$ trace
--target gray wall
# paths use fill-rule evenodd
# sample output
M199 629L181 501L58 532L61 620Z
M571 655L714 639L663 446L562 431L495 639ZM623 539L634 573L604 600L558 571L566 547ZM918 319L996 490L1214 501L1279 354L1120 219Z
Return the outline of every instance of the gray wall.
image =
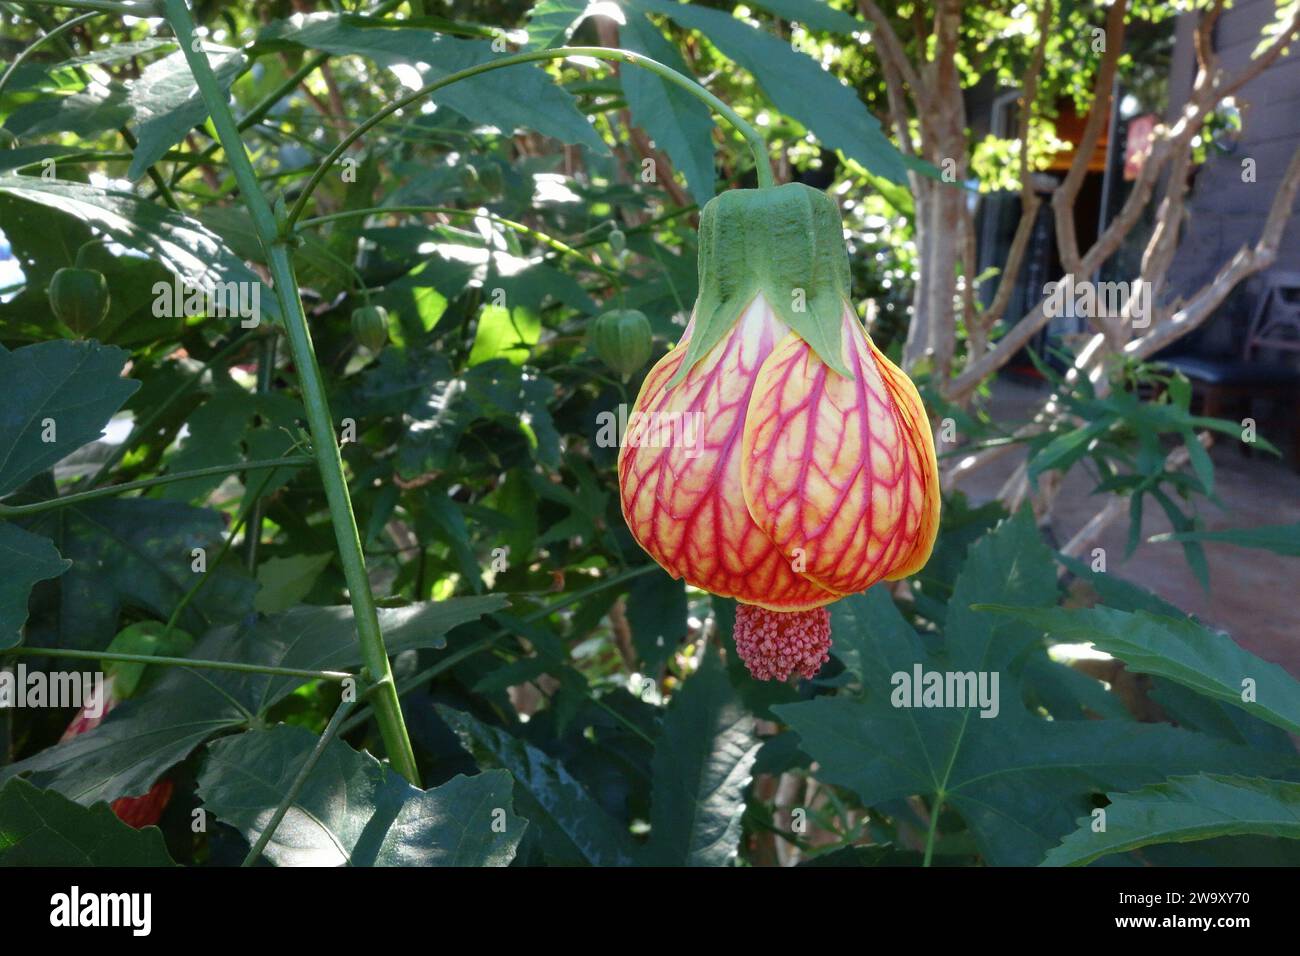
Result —
M1243 130L1235 152L1225 155L1214 151L1197 174L1188 204L1190 218L1169 277L1174 288L1188 293L1207 280L1242 246L1256 241L1288 161L1300 143L1300 43L1292 43L1292 49L1236 95L1243 112ZM1247 64L1260 40L1260 29L1274 18L1274 0L1240 0L1223 14L1216 30L1216 47L1226 69L1235 72ZM1300 272L1300 202L1286 230L1275 269ZM1186 93L1192 77L1175 63L1174 84L1182 89L1171 89L1171 100ZM1179 30L1179 53L1190 52L1190 17L1183 15ZM1248 157L1256 161L1256 182L1242 183L1242 160Z

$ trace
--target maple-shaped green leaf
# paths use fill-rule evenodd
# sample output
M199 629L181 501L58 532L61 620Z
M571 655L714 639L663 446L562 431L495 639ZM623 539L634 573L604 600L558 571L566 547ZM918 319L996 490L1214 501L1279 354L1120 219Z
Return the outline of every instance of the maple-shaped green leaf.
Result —
M0 522L0 651L15 646L21 641L22 629L28 617L28 601L33 586L40 581L56 577L64 573L71 563L62 558L52 542L45 538L31 534L7 522Z
M283 866L507 866L512 860L527 823L512 813L511 775L498 769L470 777L458 776L434 789L422 791L367 753L361 753L337 739L330 741L265 848L266 859ZM241 831L251 844L257 841L319 739L304 727L281 725L221 739L208 747L208 760L198 780L198 793L208 811Z
M99 438L108 421L140 384L120 375L130 353L94 342L47 341L10 351L0 348L0 378L4 391L4 414L0 418L0 495L8 494L33 477L86 444Z
M129 102L134 114L135 131L138 141L126 178L133 181L142 176L148 167L160 159L195 126L201 124L209 114L183 52L178 51L149 64L131 84ZM214 46L206 51L218 84L224 94L247 65L247 57L240 51Z
M1213 774L1205 774L1175 778L1131 793L1108 794L1110 802L1105 809L1105 828L1093 830L1093 816L1079 819L1079 829L1069 834L1045 859L1043 865L1083 865L1108 855L1159 844L1180 843L1232 836L1258 836L1300 839L1300 783Z
M1300 682L1278 665L1262 660L1238 645L1228 635L1212 630L1188 618L1173 618L1141 610L1130 612L1106 607L1036 609L998 606L995 613L1013 616L1063 642L1088 642L1122 660L1132 671L1167 678L1212 698L1237 706L1253 716L1293 733L1300 733Z
M745 805L744 795L760 743L754 733L754 719L738 702L722 665L715 652L707 651L698 671L676 692L664 718L653 761L651 840L648 850L650 861L661 865L726 866L736 857Z
M1022 511L972 546L955 586L940 650L928 649L881 588L840 601L833 613L832 634L842 658L861 682L862 691L772 708L800 737L801 749L819 763L818 779L852 789L869 807L918 794L959 814L985 861L995 865L1035 865L1090 808L1093 795L1106 791L1135 789L1178 773L1215 772L1278 775L1300 768L1295 756L1256 752L1218 739L1168 726L1116 720L1047 721L1022 705L1018 662L1039 640L1040 631L1006 616L971 609L974 604L1044 605L1056 601L1056 587L1050 552L1041 544L1031 515ZM998 674L997 716L983 717L978 707L894 707L895 673L911 674L918 663L926 671Z
M119 820L105 802L86 808L51 790L40 790L23 779L13 779L0 790L0 866L82 867L87 866L173 866L160 831L155 826L136 830Z
M585 865L608 866L632 864L635 860L632 845L621 825L608 815L581 784L555 759L503 729L491 726L466 713L441 705L435 705L438 714L457 735L465 749L483 769L501 768L510 771L517 784L515 795L518 809L535 827L548 862L558 865Z

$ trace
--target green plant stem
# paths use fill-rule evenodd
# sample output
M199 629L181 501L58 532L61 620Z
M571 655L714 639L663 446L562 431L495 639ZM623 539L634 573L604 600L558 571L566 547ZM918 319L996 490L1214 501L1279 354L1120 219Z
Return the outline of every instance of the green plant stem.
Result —
M0 78L0 92L2 92L19 66L27 60L38 48L79 25L103 14L96 12L91 12L71 19L45 32L42 36L37 38L27 47L18 54Z
M169 186L154 165L150 165L145 171L156 188L156 192L171 209L179 211L180 207ZM125 124L118 130L129 149L133 151L138 147L138 140Z
M244 868L254 865L261 856L289 809L297 798L314 768L331 742L338 734L345 718L355 704L354 700L339 704L323 732L318 739L312 751L304 762L262 833L241 864Z
M234 338L203 363L194 375L186 379L153 408L150 413L136 423L128 436L90 478L88 485L92 488L100 483L107 475L125 456L143 434L150 430L169 408L177 400L200 382L204 374L217 363L240 348L260 332L248 331Z
M147 18L159 15L157 8L153 2L135 3L113 2L109 0L25 0L26 6L65 8L95 11L99 13L111 13L120 15Z
M628 237L653 231L655 227L672 221L698 211L700 206L694 204L678 207L664 213L637 226L627 228L623 230ZM609 223L604 223L582 234L587 237L579 241L572 241L570 245L579 250L607 242L607 236L603 234L593 236L591 233L597 230L603 231L608 228Z
M41 513L127 492L197 478L277 467L294 467L312 464L316 460L307 456L289 456L283 458L258 460L219 465L162 475L157 477L107 486L43 501L20 505L0 505L0 519L11 518Z
M519 222L501 217L488 212L442 206L422 205L395 205L346 210L300 221L295 228L300 230L313 226L348 219L388 213L431 213L444 214L471 219L485 219L540 241L557 252L577 258L587 266L596 269L611 278L619 278L619 273L594 261L575 248L554 237Z
M766 142L755 128L736 113L730 106L692 79L655 60L630 51L600 47L562 47L552 49L529 51L504 57L450 74L394 101L374 114L344 137L313 172L288 215L286 225L292 227L302 215L315 189L334 164L354 142L393 113L455 83L498 69L534 62L580 56L625 63L647 69L706 103L742 134L753 153L760 188L771 188L774 183Z
M241 132L259 123L266 117L279 101L291 92L304 80L330 59L331 54L322 52L305 59L300 67L252 107L248 113L238 121L237 128ZM173 186L190 170L210 159L221 147L220 142L214 142L204 149L197 157L174 169L170 181ZM372 11L372 15L382 14L399 6L403 0L386 0Z
M347 672L289 668L183 657L159 656L27 646L23 645L5 650L5 655L30 656L147 664L154 664L228 671L341 682L348 679L355 679L357 675Z
M81 153L71 153L48 158L56 159L58 165L78 165L105 162L129 162L135 157L133 152L121 150L107 150L97 151L89 150ZM169 150L160 159L173 161L196 162L192 153L180 150ZM43 160L38 160L33 162L11 167L14 172L41 167ZM221 164L205 161L204 164L216 166Z
M372 701L389 759L398 772L418 786L418 770L395 686L366 569L363 550L343 470L342 459L291 258L289 223L279 223L262 192L223 92L204 53L194 50L194 21L184 0L164 0L165 14L179 42L205 102L266 255L297 372L315 452L349 592L363 661L375 688Z

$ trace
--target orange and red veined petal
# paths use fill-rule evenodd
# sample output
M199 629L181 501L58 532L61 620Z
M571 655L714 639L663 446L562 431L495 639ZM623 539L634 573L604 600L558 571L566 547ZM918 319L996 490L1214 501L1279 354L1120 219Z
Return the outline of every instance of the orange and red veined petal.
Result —
M742 486L750 514L758 526L801 573L831 592L856 593L884 578L898 577L919 569L928 558L937 528L939 497L937 467L931 433L920 399L908 378L877 351L847 304L842 323L842 347L853 378L845 378L830 370L800 337L790 334L781 341L760 370L748 410L742 450Z
M890 393L903 426L903 434L909 445L909 459L913 466L908 477L917 485L920 494L910 497L915 502L919 499L919 526L909 533L913 542L911 550L900 557L885 576L886 580L897 580L916 573L924 567L930 558L937 536L941 506L941 497L936 452L928 417L918 391L910 378L875 347L868 337L867 341L887 389Z
M757 374L787 330L760 295L746 309L732 330L673 388L667 387L686 356L690 327L680 343L650 371L636 400L619 455L620 496L625 519L640 545L672 575L715 594L774 610L803 610L825 605L839 597L804 578L754 523L746 507L741 480L742 436Z

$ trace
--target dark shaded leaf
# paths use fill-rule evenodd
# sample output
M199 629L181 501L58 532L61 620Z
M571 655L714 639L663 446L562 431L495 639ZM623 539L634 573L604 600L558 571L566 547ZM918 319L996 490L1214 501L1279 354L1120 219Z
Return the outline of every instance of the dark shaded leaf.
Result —
M123 350L90 342L48 341L10 351L0 350L0 381L4 381L5 399L0 416L0 497L9 493L88 442L99 438L106 423L140 384L120 376L129 355Z
M510 864L527 823L511 812L511 777L503 771L489 771L473 777L459 776L428 792L414 787L390 767L336 739L327 746L263 853L268 860L280 866L504 866ZM217 818L239 830L251 844L256 842L318 741L316 736L304 728L283 724L222 739L208 746L208 760L198 780L198 796Z
M437 713L456 733L482 769L500 767L510 771L518 786L515 795L517 809L537 828L548 862L561 865L625 865L633 862L633 851L625 830L605 812L559 762L503 730L483 723L469 714L436 704Z
M155 826L137 830L120 821L106 803L84 808L52 790L40 790L22 779L8 781L0 792L0 867L175 866L168 854L160 831Z
M32 588L37 582L56 577L64 573L71 563L61 557L51 541L45 538L28 533L8 522L0 522L0 651L16 646L22 640L22 629L28 617L28 601Z
M650 859L660 865L727 866L736 858L745 803L744 795L760 744L754 735L754 719L739 705L716 653L706 648L700 667L675 695L664 717L653 763L651 841L647 851Z
M1111 803L1105 809L1105 829L1094 833L1092 817L1081 818L1079 829L1071 833L1047 855L1042 866L1080 866L1111 854L1125 852L1156 844L1183 843L1227 836L1259 835L1300 840L1300 783L1209 774L1175 778L1132 793L1107 794Z
M205 740L225 730L248 726L303 683L303 679L223 671L171 668L150 690L117 706L99 727L0 770L0 780L26 773L37 786L52 787L83 804L143 793L170 767L184 759ZM360 652L350 606L304 607L258 621L211 631L196 645L190 657L315 670L343 670L360 666ZM486 596L424 603L401 608L380 609L380 622L389 652L444 646L446 631L502 607L505 598Z

